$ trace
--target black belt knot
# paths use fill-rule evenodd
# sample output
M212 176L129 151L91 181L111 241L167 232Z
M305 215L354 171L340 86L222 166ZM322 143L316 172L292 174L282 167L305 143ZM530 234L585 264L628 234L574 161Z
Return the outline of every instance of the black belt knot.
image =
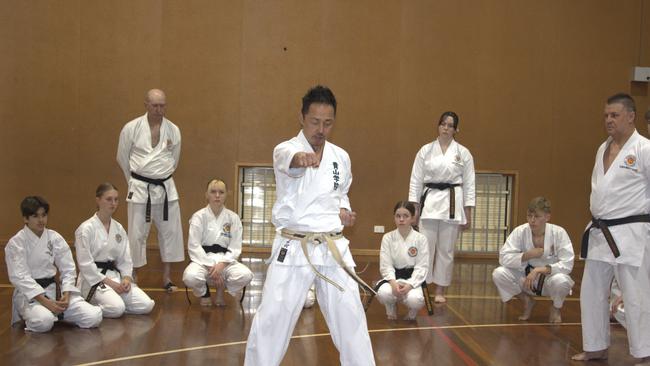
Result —
M56 283L55 277L54 276L52 277L43 278L33 279L44 289L50 286L51 284Z
M227 248L225 248L217 244L211 244L213 245L206 246L202 246L202 247L206 253L224 253L224 254L229 252L231 251Z
M601 219L593 218L590 226L583 233L581 245L581 257L586 259L588 252L589 232L595 228L601 230L609 247L616 259L620 256L620 252L614 239L609 229L610 226L614 226L632 223L650 223L650 214L641 214L622 218L612 219Z
M106 275L109 270L115 271L121 274L122 273L118 270L114 261L108 260L110 261L96 261L95 264L100 271L102 275ZM92 299L97 289L101 285L104 289L104 284L100 281L91 287L85 301L90 302Z
M432 189L442 190L449 189L449 219L455 219L455 187L460 186L462 184L442 183L425 183L424 185L425 189L420 199L420 214L422 213L428 192Z
M147 188L147 193L148 195L146 205L146 222L151 222L151 201L149 187L151 184L163 187L165 194L164 202L163 207L163 220L166 221L168 220L168 200L166 188L164 182L172 177L172 175L162 179L157 179L145 177L131 171L131 177L138 180L148 183Z

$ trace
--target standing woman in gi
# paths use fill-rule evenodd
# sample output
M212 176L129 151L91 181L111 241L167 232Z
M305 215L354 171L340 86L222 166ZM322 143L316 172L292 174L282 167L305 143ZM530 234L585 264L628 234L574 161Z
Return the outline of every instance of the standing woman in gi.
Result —
M242 247L242 224L238 215L224 206L227 195L227 189L225 183L218 179L213 179L208 184L206 192L207 206L194 213L190 220L188 251L191 261L184 271L183 280L186 286L192 289L194 295L201 298L200 303L204 306L212 306L209 284L214 287L216 294L214 305L221 306L225 305L223 298L223 291L225 287L232 296L238 296L240 291L249 284L253 277L253 273L244 265L238 262Z
M473 158L469 150L455 141L454 136L458 131L459 118L456 113L449 111L442 114L438 123L438 138L420 149L413 164L409 190L409 201L418 203L419 209L419 231L426 236L429 245L430 267L426 282L436 284L434 302L445 303L444 291L451 283L455 242L459 231L471 226L471 208L475 206L475 176Z
M399 201L394 208L394 218L396 229L384 235L381 242L380 259L380 271L383 279L377 292L378 300L385 305L388 319L394 321L397 317L396 305L398 301L403 303L410 309L404 320L414 320L419 310L425 303L424 295L421 286L427 275L429 264L429 259L427 239L423 235L412 228L416 211L415 205L411 202Z
M96 190L96 199L97 211L94 215L79 226L75 233L75 243L76 255L80 270L78 284L84 297L92 304L97 305L102 309L103 316L107 318L118 318L125 313L134 314L147 314L151 312L154 306L154 301L132 282L132 275L133 267L127 234L121 224L111 217L118 207L118 190L110 183L101 183Z

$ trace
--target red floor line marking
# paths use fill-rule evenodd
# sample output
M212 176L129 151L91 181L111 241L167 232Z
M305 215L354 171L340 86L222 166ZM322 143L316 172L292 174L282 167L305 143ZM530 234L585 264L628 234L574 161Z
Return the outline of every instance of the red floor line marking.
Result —
M450 338L445 334L443 329L434 328L434 330L445 342L463 361L466 365L473 366L478 366L478 364L468 355ZM427 317L427 320L430 326L434 327L438 327L431 317Z

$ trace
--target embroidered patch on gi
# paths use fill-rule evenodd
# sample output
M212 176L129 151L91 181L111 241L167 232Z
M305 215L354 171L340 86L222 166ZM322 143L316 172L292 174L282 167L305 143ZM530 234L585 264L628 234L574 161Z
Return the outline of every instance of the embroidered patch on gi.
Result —
M412 257L416 257L418 253L418 249L414 246L410 247L409 246L408 253L411 258Z
M333 188L335 190L337 190L339 186L340 176L340 174L338 168L338 164L337 162L333 162L333 179L334 183Z
M122 239L122 236L118 233L116 234L115 235L115 239L117 243L121 243Z
M133 195L133 192L129 192L128 195L128 197L126 198L131 199Z
M231 224L229 223L227 223L223 225L221 235L225 237L231 238Z
M461 159L460 155L458 154L456 154L455 157L455 161L456 163L460 163Z
M291 241L289 240L287 240L287 241L283 246L281 249L277 259L277 261L282 263L283 262L285 258Z
M47 255L52 256L53 250L53 245L51 240L48 240L47 245Z
M636 165L637 159L635 155L630 154L625 157L623 161L625 165L621 165L620 167L632 170L636 172L637 170Z

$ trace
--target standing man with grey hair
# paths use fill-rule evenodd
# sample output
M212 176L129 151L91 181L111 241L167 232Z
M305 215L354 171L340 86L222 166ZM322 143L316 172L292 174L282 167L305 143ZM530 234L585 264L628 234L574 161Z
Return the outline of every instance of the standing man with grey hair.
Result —
M152 89L147 92L144 104L146 110L145 114L127 123L121 131L117 153L117 160L124 174L128 184L128 233L134 270L146 264L146 243L152 220L156 225L163 270L163 286L169 293L177 288L170 280L171 262L182 262L184 258L184 248L177 189L172 176L178 165L181 147L181 136L179 128L165 117L166 99L165 93L158 89Z
M621 93L608 98L604 111L605 128L609 137L598 149L591 182L590 209L593 218L583 235L581 257L586 259L580 297L582 322L583 352L573 356L572 360L585 361L607 358L610 344L609 303L610 285L615 277L620 287L624 302L630 353L645 364L650 362L650 318L642 315L641 303L648 294L639 290L639 269L644 253L650 244L650 141L638 133L635 128L636 110L634 100L629 95Z

